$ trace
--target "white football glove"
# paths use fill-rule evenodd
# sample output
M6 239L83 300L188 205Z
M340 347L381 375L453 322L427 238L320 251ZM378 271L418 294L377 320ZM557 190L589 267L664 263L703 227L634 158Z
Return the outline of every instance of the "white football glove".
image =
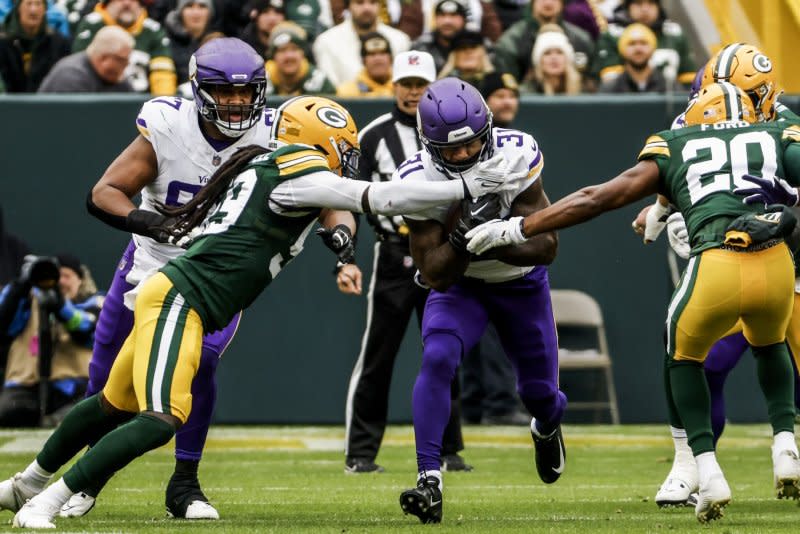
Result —
M655 241L666 226L667 216L669 215L670 209L668 205L666 206L662 205L657 199L646 214L646 222L643 237L645 245L654 241Z
M527 177L528 173L527 168L524 164L524 155L520 154L509 162L503 154L498 154L487 160L480 162L460 175L466 192L470 199L476 199L488 193L497 193L518 188L519 182ZM521 169L516 171L513 169Z
M187 249L193 244L194 240L202 234L202 229L198 225L190 230L187 234L179 237L173 236L168 236L167 242L183 249Z
M467 245L467 250L472 253L480 255L492 248L508 245L515 245L523 243L527 240L522 231L522 225L523 217L517 216L507 220L503 220L497 219L480 225L467 232L466 237L469 241Z
M689 242L689 237L687 228L683 216L679 211L669 216L667 220L667 233L671 247L677 255L684 259L689 259L691 248Z

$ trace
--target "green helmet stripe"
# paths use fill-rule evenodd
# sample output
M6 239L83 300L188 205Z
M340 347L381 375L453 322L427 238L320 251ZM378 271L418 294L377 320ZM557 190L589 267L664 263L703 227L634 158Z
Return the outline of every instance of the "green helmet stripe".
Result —
M733 61L735 54L742 45L741 43L736 43L723 48L719 55L716 63L714 66L713 76L716 81L728 81L732 74L731 70Z
M723 89L725 93L725 107L726 115L725 120L731 120L729 121L740 120L742 117L742 109L735 86L729 83L720 83L720 85Z

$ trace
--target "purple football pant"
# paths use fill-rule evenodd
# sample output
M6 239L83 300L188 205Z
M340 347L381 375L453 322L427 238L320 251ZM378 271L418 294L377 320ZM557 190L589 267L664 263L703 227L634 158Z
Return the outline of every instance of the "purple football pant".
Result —
M192 383L192 407L188 420L177 432L175 457L179 460L200 460L207 436L216 399L217 389L215 372L220 357L234 336L241 317L241 311L224 329L204 336L201 359L197 374ZM102 390L106 383L113 363L123 343L132 329L134 320L133 312L124 306L123 295L134 287L125 280L132 266L135 245L131 242L126 249L116 272L97 321L92 359L89 366L89 381L86 396L91 396Z
M529 412L535 417L542 432L549 433L559 425L567 402L566 397L558 388L558 353L556 332L550 298L547 270L541 266L522 278L502 283L490 284L468 279L452 286L445 292L431 291L426 303L422 327L423 349L422 365L413 390L413 413L418 467L420 472L440 469L441 442L450 412L450 387L462 357L479 342L490 319L496 327L500 341L516 372L518 393Z

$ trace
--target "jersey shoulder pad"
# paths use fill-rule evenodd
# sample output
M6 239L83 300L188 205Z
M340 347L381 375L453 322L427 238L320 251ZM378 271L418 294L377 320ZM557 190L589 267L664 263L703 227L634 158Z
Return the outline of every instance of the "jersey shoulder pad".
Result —
M314 147L307 145L295 144L280 148L272 153L270 159L278 169L279 176L283 178L295 177L314 172L331 170L326 157L321 151Z
M666 137L662 132L648 137L643 148L638 155L637 160L642 161L640 160L650 159L661 156L662 157L670 157L669 146Z
M795 124L784 128L782 135L782 139L791 142L800 142L800 125Z
M181 121L181 107L191 105L191 102L178 97L167 97L165 96L152 99L144 103L141 108L136 120L136 126L139 131L145 138L150 139L155 135L169 131L174 131L180 127Z
M494 132L494 138L495 146L497 151L504 154L508 162L519 161L519 165L525 165L529 178L537 177L542 171L544 163L544 158L542 153L538 144L532 135L518 130L501 128L496 128ZM519 169L513 169L513 171L524 170L520 167ZM518 158L521 153L523 158Z

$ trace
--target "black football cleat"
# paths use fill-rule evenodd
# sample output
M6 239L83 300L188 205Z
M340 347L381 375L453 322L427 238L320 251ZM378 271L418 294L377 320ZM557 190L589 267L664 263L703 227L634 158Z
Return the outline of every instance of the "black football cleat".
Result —
M345 465L345 474L379 473L384 472L384 468L377 464L373 460L366 458L347 458Z
M543 437L539 435L532 430L531 433L533 439L535 450L535 461L538 474L541 480L547 484L551 484L557 481L563 472L565 466L566 454L563 438L560 425L551 435Z
M463 457L456 453L451 454L442 455L441 462L441 471L445 472L453 472L455 471L468 472L473 470L473 466L466 463Z
M166 506L168 515L174 518L187 519L198 519L219 520L219 513L209 502L200 487L199 482L195 474L179 473L173 473L166 490Z
M430 476L426 478L420 478L416 488L410 489L403 492L400 497L400 504L402 509L405 514L411 514L417 516L423 524L434 523L440 523L442 519L442 493L439 488L439 481L436 477Z

